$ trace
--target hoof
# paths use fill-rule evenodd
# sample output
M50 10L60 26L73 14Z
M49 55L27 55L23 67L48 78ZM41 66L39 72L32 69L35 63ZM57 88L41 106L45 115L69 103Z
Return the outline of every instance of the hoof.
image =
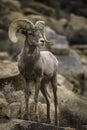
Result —
M55 123L55 126L59 127L59 122L57 120Z
M50 124L51 122L51 120L49 118L47 121L47 124Z
M23 120L29 120L29 118L27 114L24 114L23 116Z
M34 122L35 121L36 122L40 122L39 116L35 116Z

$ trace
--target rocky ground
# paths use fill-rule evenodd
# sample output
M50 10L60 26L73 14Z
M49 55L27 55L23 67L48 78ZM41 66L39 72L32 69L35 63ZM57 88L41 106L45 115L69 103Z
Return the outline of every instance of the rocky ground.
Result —
M7 128L4 126L8 126L8 128L10 127L9 124L11 123L9 119L14 119L14 118L18 119L22 119L24 111L25 111L25 102L23 88L24 85L23 78L19 73L17 66L17 62L7 62L5 59L4 62L2 61L3 65L2 67L2 63L0 67L0 72L2 69L4 65L3 73L4 74L0 73L0 120L2 125L0 125L1 126L0 129L3 128L3 129ZM58 98L59 102L60 120L60 126L64 127L64 129L69 130L72 128L65 128L68 126L70 126L79 130L79 129L83 127L83 123L86 127L87 117L86 113L87 107L87 103L84 97L80 95L75 94L72 90L73 90L74 85L71 83L64 77L60 75L58 75ZM40 92L39 99L39 108L40 122L42 123L46 123L46 104L44 99L41 93ZM32 81L31 85L30 89L31 89L30 108L30 113L29 113L31 121L34 121L34 116L35 114L33 110L34 108L34 89L35 85ZM54 112L53 97L51 88L48 87L48 91L50 91L51 112L51 123L53 126L54 122ZM6 120L6 124L5 125L3 124ZM5 72L6 70L6 74L5 76ZM20 124L18 121L17 124L19 123L20 126ZM13 70L14 67L14 72ZM14 124L13 122L12 124Z
M59 0L55 0L55 2L51 0L13 0L15 1L9 0L1 0L0 3L0 130L17 130L22 129L24 130L29 128L33 129L31 123L26 125L25 121L21 120L25 109L24 103L25 104L23 89L24 84L23 81L23 77L19 73L17 66L17 57L23 45L20 43L16 45L11 43L8 38L8 28L10 24L14 19L19 18L27 18L33 22L40 20L44 20L46 24L45 30L47 39L55 44L48 48L57 58L59 62L58 85L58 89L60 117L60 126L61 126L60 130L87 130L87 101L86 103L87 95L87 4L86 0L78 0L80 1L72 0L65 0L67 1ZM39 101L39 112L41 123L46 123L46 108L45 101L40 92ZM33 110L34 106L33 97L34 92L33 91L34 85L35 84L31 83L31 87L32 93L30 101L31 106L30 109L30 113L31 121L33 121L34 115ZM51 125L53 125L54 119L54 111L53 98L51 100ZM43 128L43 124L39 124L41 128L46 129L48 130L47 125L44 125L44 128ZM52 98L52 93L50 88L47 89L50 91L51 96ZM56 129L50 126L50 129ZM24 126L20 124L23 122ZM48 50L45 47L44 50Z

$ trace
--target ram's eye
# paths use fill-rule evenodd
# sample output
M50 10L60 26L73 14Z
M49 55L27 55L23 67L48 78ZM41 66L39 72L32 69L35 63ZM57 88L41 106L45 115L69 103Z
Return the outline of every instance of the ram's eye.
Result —
M34 34L30 31L27 31L28 36L29 35L33 35Z
M26 34L26 30L22 29L19 29L18 32L22 34Z

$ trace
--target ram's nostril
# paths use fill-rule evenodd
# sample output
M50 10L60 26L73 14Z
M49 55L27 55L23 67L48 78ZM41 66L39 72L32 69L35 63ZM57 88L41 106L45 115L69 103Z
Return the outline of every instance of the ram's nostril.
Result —
M44 40L39 40L43 43L44 43Z

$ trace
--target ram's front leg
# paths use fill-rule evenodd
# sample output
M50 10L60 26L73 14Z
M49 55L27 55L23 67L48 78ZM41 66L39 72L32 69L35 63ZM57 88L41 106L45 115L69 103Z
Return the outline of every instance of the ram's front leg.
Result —
M35 103L35 121L39 122L40 121L39 117L38 108L38 97L41 84L41 78L39 78L36 80L35 93L34 99Z
M24 121L25 120L29 120L29 101L30 93L29 86L29 82L25 81L24 91L25 97L25 112L23 116Z

